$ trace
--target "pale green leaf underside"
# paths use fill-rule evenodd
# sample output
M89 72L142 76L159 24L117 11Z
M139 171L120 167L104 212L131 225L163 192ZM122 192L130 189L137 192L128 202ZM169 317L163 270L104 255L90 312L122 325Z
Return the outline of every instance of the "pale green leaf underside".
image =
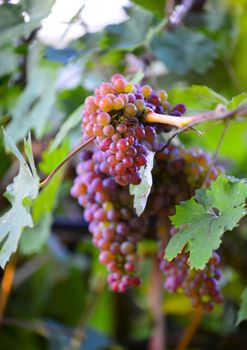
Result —
M41 138L43 135L51 114L53 106L55 102L56 92L56 81L58 73L58 69L56 65L50 64L44 64L39 66L38 66L30 72L30 78L26 87L18 99L16 105L11 112L12 118L11 122L8 124L7 129L8 134L12 137L15 142L19 141L26 136L29 130L33 129L37 138Z
M39 181L34 164L31 148L31 138L29 137L28 141L25 141L25 145L26 155L29 162L29 166L19 151L11 138L4 131L4 139L8 149L10 151L19 159L20 166L18 175L14 178L13 183L7 186L5 195L11 204L11 208L2 216L0 218L0 240L1 244L0 255L0 266L4 268L12 253L16 251L20 237L24 227L32 227L33 225L32 217L30 213L30 204L35 199L38 194L39 186Z
M21 236L20 245L20 249L21 253L27 255L39 252L45 245L49 237L51 231L52 217L52 213L56 205L59 189L62 179L62 168L43 189L35 199L32 205L32 214L34 223L34 227L30 228L30 227L25 228ZM50 153L48 148L42 155L42 160L39 164L40 169L44 175L48 175L54 168L54 167L64 159L68 152L69 146L67 140L65 139L62 145L52 152Z
M155 153L151 151L149 151L147 157L147 164L146 166L141 168L140 172L142 180L140 184L138 185L130 185L130 194L134 196L134 207L138 216L140 216L143 212L146 206L147 200L152 187L152 176L151 171L152 173L154 157Z

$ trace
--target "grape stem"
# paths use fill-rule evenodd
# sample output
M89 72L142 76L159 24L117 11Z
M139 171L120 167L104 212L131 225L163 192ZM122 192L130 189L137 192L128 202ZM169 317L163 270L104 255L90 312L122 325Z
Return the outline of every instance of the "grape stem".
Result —
M215 165L219 152L220 149L224 139L229 126L229 120L227 120L223 123L225 123L222 134L221 135L216 149L214 153L211 165L206 175L202 186L203 188L207 186L210 176L212 169Z
M69 153L47 177L39 184L40 189L41 188L47 185L53 177L60 169L60 168L72 158L79 152L88 145L94 141L96 137L94 136L93 136L85 142L81 144Z
M88 325L92 316L94 313L99 301L99 299L103 292L106 284L104 279L97 275L94 281L89 294L89 299L77 326L74 329L73 334L70 341L67 349L70 350L76 350L84 348L83 343L86 337L85 336L85 329Z
M203 122L217 120L224 120L233 117L238 117L247 114L247 103L232 110L225 110L225 107L223 105L219 105L214 111L209 111L195 115L188 116L182 117L177 117L169 115L163 115L150 111L144 116L144 121L152 123L158 123L171 125L184 130L190 128L195 125Z
M162 306L163 302L162 282L161 273L159 266L159 262L156 256L153 256L153 263L151 275L150 293L149 298L150 296L150 310L152 314L153 318L154 324L150 341L148 345L148 350L161 350L159 349L165 350L166 348L165 322L165 317Z
M190 322L184 333L184 334L181 339L175 350L186 350L197 330L200 324L200 322L203 316L203 312L202 308L199 308L195 310Z
M2 321L3 316L7 305L10 293L12 288L15 271L16 265L17 256L15 253L11 258L11 259L8 263L5 269L1 284L0 291L0 324Z

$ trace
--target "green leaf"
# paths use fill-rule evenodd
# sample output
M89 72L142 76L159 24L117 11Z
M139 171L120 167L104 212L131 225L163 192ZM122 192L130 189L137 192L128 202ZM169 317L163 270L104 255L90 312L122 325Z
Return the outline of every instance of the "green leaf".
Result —
M7 85L2 84L1 88L0 89L0 123L2 124L6 118L7 117L8 119L9 110L15 106L16 105L16 101L20 93L20 87L15 86L11 87L10 87Z
M31 138L29 137L25 147L26 151L26 155L28 159L28 164L25 160L8 134L4 130L4 139L8 148L18 159L20 164L19 173L14 179L13 183L7 186L7 190L4 196L8 199L12 206L0 219L0 240L1 244L0 255L0 265L3 269L10 257L16 250L22 232L25 227L32 227L33 225L32 217L30 211L31 204L38 194L39 186L39 180L34 164L31 148Z
M23 37L27 38L31 32L40 26L41 20L47 16L50 12L55 0L23 0L20 5L15 5L7 4L1 5L0 10L0 26L1 32L0 41L0 45L3 45L9 42L12 42L23 36ZM27 12L29 19L26 23L24 20L23 12Z
M147 164L146 166L141 168L140 172L142 179L141 183L138 185L130 185L130 194L134 196L134 207L138 216L140 216L143 212L146 206L147 200L152 187L153 182L151 173L153 168L153 164L154 158L155 153L151 151L148 151L147 160Z
M179 232L173 236L169 242L165 252L165 258L171 261L188 243L188 251L190 252L189 263L192 268L203 269L215 250L221 245L221 237L226 230L231 230L237 225L239 221L246 213L244 206L247 195L247 184L245 180L229 179L224 175L220 175L212 184L210 189L200 189L196 191L196 195L190 199L182 203L176 207L176 214L170 219L177 229L179 227Z
M59 110L63 112L64 116L67 119L80 105L83 109L82 103L88 96L91 92L87 90L86 90L80 85L73 88L63 90L59 92L58 92L56 104Z
M184 88L178 87L173 89L169 91L169 100L173 105L182 101L186 101L186 106L190 109L213 109L219 104L224 104L224 105L228 102L226 98L216 92L212 89L206 86L197 85L193 85L189 87L182 87Z
M160 15L158 16L163 16L165 5L165 0L157 0L153 1L145 0L133 0L133 2L149 11L154 12L154 13Z
M59 189L62 179L63 170L60 170L44 188L39 193L33 204L32 208L33 220L36 227L25 229L21 237L20 244L20 250L23 254L27 255L39 252L45 246L51 230L52 218L52 213L56 205ZM46 176L63 160L68 153L69 147L68 140L65 139L62 145L51 153L49 149L42 153L42 160L39 164L40 169Z
M247 93L245 92L243 93L242 93L234 97L226 104L226 108L229 110L232 110L242 105L247 103Z
M240 84L243 88L245 92L247 89L247 79L246 60L247 44L247 40L245 40L247 33L247 23L246 19L247 13L247 9L246 4L242 6L241 13L239 18L239 22L237 22L238 27L238 31L237 44L233 51L232 50L233 57L231 58L231 62L233 62L233 69Z
M187 93L191 95L200 100L200 103L206 103L209 105L215 106L218 104L226 104L227 102L226 98L216 92L212 89L206 86L194 85L192 85L192 86L186 89Z
M12 4L2 4L0 8L0 31L2 32L5 30L21 23L24 23L24 18L21 14L20 9L20 7Z
M242 294L242 298L241 296L242 301L239 312L238 313L237 322L236 320L236 325L239 325L242 321L247 320L247 288L245 288Z
M115 320L114 313L114 300L112 297L112 295L109 290L106 289L100 294L99 299L95 308L95 311L89 321L89 325L94 329L95 329L99 332L103 332L104 334L108 334L113 335L114 324Z
M51 64L43 63L42 65L32 69L30 73L30 79L27 86L22 94L19 98L16 105L12 111L12 119L7 128L8 132L16 142L26 136L29 130L33 129L37 138L40 138L44 133L44 131L47 126L47 122L52 110L52 108L55 102L56 94L56 80L58 72L57 65L55 64Z
M209 38L204 34L200 32L197 32L188 28L179 28L172 32L163 32L158 36L154 38L151 44L155 56L167 66L170 70L182 75L186 74L191 71L202 74L206 72L213 64L213 62L217 55L217 45Z
M16 69L18 65L18 58L16 54L14 53L13 49L9 48L5 48L0 51L0 77L1 77L5 75L13 73Z
M43 248L46 243L48 238L49 238L52 221L52 216L47 213L43 215L42 220L41 220L35 225L36 226L31 228L27 228L23 233L20 240L20 252L24 255L30 255L36 253L37 253Z
M55 0L42 0L42 2L39 0L22 0L21 2L23 10L28 12L29 15L33 21L39 21L49 15L50 12L55 2Z
M54 151L64 140L65 138L71 130L81 122L82 116L83 105L81 106L80 106L70 115L62 125L53 142L50 148L50 152Z
M137 7L133 7L128 12L130 19L123 23L116 25L110 25L105 28L105 37L103 43L107 51L120 50L131 51L141 46L145 43L148 32L152 21L153 15L149 12Z

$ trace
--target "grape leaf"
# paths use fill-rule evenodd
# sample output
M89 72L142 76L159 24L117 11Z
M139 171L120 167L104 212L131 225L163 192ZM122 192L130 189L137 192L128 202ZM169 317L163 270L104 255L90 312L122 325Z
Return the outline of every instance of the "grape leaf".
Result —
M169 99L173 105L182 101L186 101L186 106L190 109L213 109L219 104L225 104L229 102L221 95L216 92L212 89L206 86L197 85L193 85L188 87L178 87L174 88L169 91Z
M13 42L22 36L26 38L30 35L31 32L40 26L40 21L44 18L50 13L51 9L54 4L55 0L26 0L19 3L21 4L5 4L1 5L0 18L0 30L1 28L0 45L2 46L9 42ZM29 21L24 21L23 13L27 13L29 17Z
M59 188L61 184L63 171L61 169L42 190L34 201L32 208L33 222L34 220L35 227L25 229L20 240L20 250L22 254L26 255L39 252L45 246L51 230L52 218L52 213L56 205ZM65 139L62 145L51 153L49 147L42 155L42 160L39 164L39 169L47 176L56 166L59 163L64 159L68 152L69 146L68 140Z
M220 246L222 234L227 230L231 230L237 225L239 221L246 213L244 206L247 195L247 184L245 180L238 180L234 178L228 178L224 175L220 175L212 184L210 189L201 189L197 190L195 196L177 206L176 207L176 214L171 219L172 222L180 231L174 235L169 242L165 252L165 258L171 261L184 247L188 242L188 249L190 253L189 262L191 268L203 269L206 264L212 255L212 252Z
M150 12L138 7L131 7L130 9L126 10L130 18L126 21L122 23L109 25L104 29L105 37L102 45L105 45L106 50L108 51L118 50L131 51L143 45L144 45L147 35L149 31L153 16Z
M64 139L73 128L79 124L82 118L82 114L83 106L84 105L80 106L70 115L62 125L53 142L50 148L50 152L54 151L64 140Z
M147 160L147 164L146 166L141 168L140 172L142 179L141 183L138 185L130 185L130 194L134 196L134 207L138 216L140 216L143 212L146 206L147 200L152 187L152 176L151 171L152 173L154 157L155 153L151 151L148 151Z
M247 103L247 93L245 92L243 93L242 93L238 95L233 97L226 105L226 107L228 110L232 110L243 104Z
M14 26L24 23L24 19L22 15L21 14L20 7L12 4L3 4L1 5L0 18L0 28L1 32L8 29L13 27Z
M226 98L221 95L210 88L206 86L196 85L192 85L192 86L186 89L188 93L198 99L199 99L205 103L208 103L209 105L213 105L213 107L216 107L217 104L226 104L227 102Z
M236 320L236 325L239 325L242 321L247 320L247 288L245 288L242 294L242 298L241 296L242 301L239 312L238 313L237 322Z
M155 56L165 64L170 70L182 75L186 74L191 71L194 71L201 74L206 72L213 64L213 60L217 57L217 44L204 34L188 28L179 28L171 32L161 32L160 35L154 38L151 45Z
M31 139L29 135L28 141L25 141L25 152L28 159L27 163L8 134L4 130L4 139L7 147L18 159L20 163L19 173L14 179L12 184L8 185L4 196L8 199L12 206L4 215L0 217L0 240L1 244L0 255L0 266L4 268L12 253L16 251L19 239L24 228L33 226L32 215L31 217L30 210L31 204L38 194L39 186L39 178L35 169L33 157L31 149Z
M35 227L30 228L26 228L21 237L20 242L20 250L22 254L27 255L38 253L45 244L46 243L50 233L52 218L51 214L47 213L42 216L42 220L40 220L36 225L35 223Z
M45 61L39 66L32 67L28 84L18 99L16 105L11 112L12 118L11 122L8 124L7 131L15 141L18 141L25 137L29 130L32 129L35 131L35 135L39 138L44 134L44 131L47 126L48 120L54 104L56 96L56 80L58 72L58 65L54 63L49 63Z
M18 66L18 58L13 49L11 48L5 48L1 50L0 55L0 60L1 64L0 65L0 77L5 76L3 75L11 74L15 71ZM5 62L4 63L4 64L1 63Z

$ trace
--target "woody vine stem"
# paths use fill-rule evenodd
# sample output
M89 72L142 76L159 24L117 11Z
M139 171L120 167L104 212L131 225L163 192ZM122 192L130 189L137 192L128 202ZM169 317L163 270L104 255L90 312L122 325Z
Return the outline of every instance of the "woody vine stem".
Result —
M217 106L215 110L201 113L194 115L182 117L178 117L167 115L163 115L152 112L154 111L149 110L143 118L143 121L147 123L158 123L170 125L176 127L177 129L168 141L164 147L168 146L172 139L179 134L190 129L194 126L201 123L209 121L232 119L236 119L242 116L247 115L247 104L244 104L232 110L225 110L225 107L222 105ZM57 167L40 183L39 187L41 188L47 185L53 177L60 169L60 168L84 148L95 140L95 136L89 139L85 142L77 147L69 153Z

